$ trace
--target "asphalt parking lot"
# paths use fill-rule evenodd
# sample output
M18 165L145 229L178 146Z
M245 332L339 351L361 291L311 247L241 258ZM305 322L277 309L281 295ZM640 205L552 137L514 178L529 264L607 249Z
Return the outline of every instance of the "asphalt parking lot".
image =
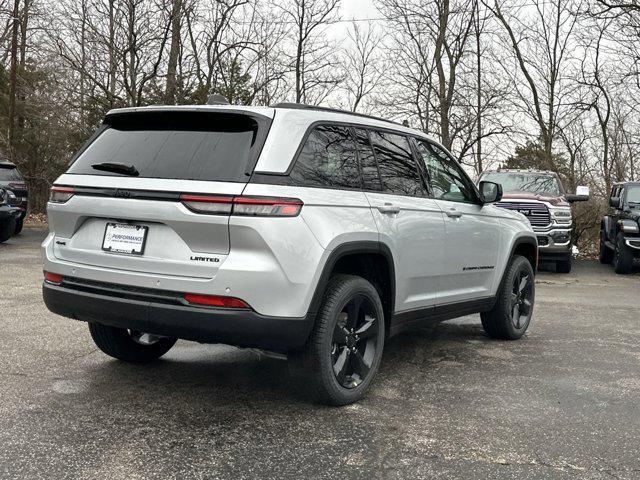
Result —
M299 398L288 378L286 362L230 347L181 342L160 361L147 367L122 364L96 351L85 324L51 315L42 303L40 289L42 274L39 247L44 231L26 230L0 248L0 479L19 479L175 479L390 478L640 478L640 274L623 277L594 262L579 262L570 276L544 272L538 274L535 325L526 338L518 342L490 341L483 333L477 315L395 338L387 344L381 371L368 398L358 404L338 409L316 406Z

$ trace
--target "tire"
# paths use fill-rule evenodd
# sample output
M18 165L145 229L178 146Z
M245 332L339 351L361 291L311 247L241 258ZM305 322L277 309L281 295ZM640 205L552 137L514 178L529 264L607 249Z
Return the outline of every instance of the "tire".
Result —
M533 268L525 257L515 254L508 266L499 289L494 307L490 311L481 313L481 319L483 327L488 336L495 339L514 340L521 338L526 331L532 319L535 296L535 280Z
M0 244L6 241L12 237L15 231L16 226L16 222L15 218L10 218L0 221Z
M556 272L558 273L562 273L567 274L571 272L572 266L572 260L570 256L567 260L561 260L556 262Z
M622 233L618 233L616 240L615 249L612 261L615 273L620 274L628 274L632 273L634 255L630 248L626 246L624 237Z
M147 363L158 359L170 350L177 340L176 338L160 337L155 337L144 334L127 330L94 323L89 323L89 329L93 340L96 345L101 351L110 356L119 360L132 363ZM153 338L148 338L148 341L143 341L145 335Z
M20 234L23 228L24 220L24 218L21 218L16 221L14 232L14 235L16 235Z
M611 249L607 247L605 242L606 238L605 232L601 230L600 232L599 253L599 260L601 264L611 264L613 260L614 253Z
M339 274L331 278L324 294L324 299L318 311L314 327L306 346L300 351L290 355L290 367L294 377L306 396L315 401L329 405L338 406L346 405L360 400L368 390L379 368L385 339L385 323L383 307L377 290L370 282L358 276Z

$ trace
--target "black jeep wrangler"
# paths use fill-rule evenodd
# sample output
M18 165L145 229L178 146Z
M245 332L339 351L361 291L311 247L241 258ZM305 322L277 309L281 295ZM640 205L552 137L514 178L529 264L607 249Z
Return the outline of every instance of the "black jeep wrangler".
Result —
M640 256L640 182L621 182L613 185L609 202L613 210L611 214L605 215L601 223L600 240L600 262L604 264L613 264L615 272L619 274L628 274L632 272L634 257Z

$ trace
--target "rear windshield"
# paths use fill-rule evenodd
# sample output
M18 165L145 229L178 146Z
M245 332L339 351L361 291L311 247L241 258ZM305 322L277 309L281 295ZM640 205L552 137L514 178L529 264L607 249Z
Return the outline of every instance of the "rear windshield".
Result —
M118 172L97 170L94 166L103 163L116 163L135 167L141 177L214 181L245 182L259 146L259 125L255 119L244 114L199 112L146 112L111 116L106 119L104 129L71 166L66 173L115 176L126 175Z
M0 181L22 181L22 178L17 168L13 167L7 168L0 166Z

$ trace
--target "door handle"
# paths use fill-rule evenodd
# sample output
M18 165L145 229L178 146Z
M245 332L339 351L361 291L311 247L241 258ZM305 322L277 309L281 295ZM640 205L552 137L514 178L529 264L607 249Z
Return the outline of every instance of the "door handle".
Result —
M459 218L462 216L462 212L459 211L454 208L452 208L450 209L445 211L446 215L451 218Z
M392 214L396 214L400 212L400 208L390 203L384 203L386 204L377 207L378 210L382 213Z

